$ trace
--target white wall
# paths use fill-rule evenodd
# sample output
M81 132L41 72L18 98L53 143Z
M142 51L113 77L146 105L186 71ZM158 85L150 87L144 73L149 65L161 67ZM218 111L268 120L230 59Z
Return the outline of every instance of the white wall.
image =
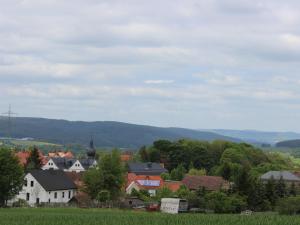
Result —
M40 169L46 170L51 169L58 170L59 169L56 165L52 159L51 159Z
M49 192L44 189L30 173L25 176L25 179L27 179L27 186L24 185L22 191L16 196L15 200L20 199L26 200L28 204L33 205L36 203L36 199L39 198L39 202L42 203L49 203L49 199L50 199L50 203L66 203L76 194L76 190L62 190L52 191ZM30 197L29 200L28 202L27 199L27 194L28 192ZM33 187L31 187L31 181L33 181ZM55 192L57 197L55 199ZM70 197L69 195L69 191L70 191ZM63 194L64 192L64 196L63 198Z
M85 171L85 170L81 164L79 160L75 161L75 163L67 170L64 171L73 172L80 172Z

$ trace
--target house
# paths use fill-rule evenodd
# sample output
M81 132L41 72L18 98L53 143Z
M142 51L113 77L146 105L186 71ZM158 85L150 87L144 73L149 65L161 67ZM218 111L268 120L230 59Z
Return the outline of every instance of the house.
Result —
M280 180L282 178L285 183L289 185L293 184L292 183L296 184L296 186L300 187L300 178L296 175L291 172L287 171L270 171L264 174L260 177L261 181L265 183L272 179L276 181Z
M61 170L67 172L77 172L77 173L86 171L90 168L97 166L97 162L95 159L96 153L96 149L95 151L93 140L92 141L91 139L89 148L86 151L86 158L82 159L73 158L65 157L56 157L50 158L46 164L41 168L44 170L50 170L48 169Z
M83 172L87 170L92 167L96 166L97 165L97 161L94 159L78 159L72 158L74 159L62 158L50 158L49 161L41 168L44 170L52 169L57 170L62 170L66 172Z
M230 183L222 178L223 177L215 176L196 176L186 175L182 181L182 182L188 189L193 190L198 190L203 188L208 191L228 190L230 187Z
M77 188L73 181L61 170L34 170L26 174L24 183L22 191L16 196L16 199L22 199L26 201L30 205L45 203L68 203L73 197L76 193Z
M127 194L131 194L134 189L137 191L143 190L147 190L151 196L155 196L157 190L163 187L163 183L164 183L163 179L159 176L155 175L154 176L144 175L137 175L133 173L128 173L127 178L126 192Z
M150 175L159 176L163 173L169 172L160 164L158 163L150 163L152 162L145 163L141 163L131 162L133 163L128 163L128 171L129 173L133 173L137 175Z

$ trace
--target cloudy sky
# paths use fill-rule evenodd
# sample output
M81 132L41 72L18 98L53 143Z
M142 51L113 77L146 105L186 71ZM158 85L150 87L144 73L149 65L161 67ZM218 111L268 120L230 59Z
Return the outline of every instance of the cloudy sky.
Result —
M2 112L6 111L10 103L19 116L28 116L90 121L99 120L112 120L161 126L176 126L192 128L216 128L300 131L300 1L295 0L162 0L40 0L0 0L0 108Z

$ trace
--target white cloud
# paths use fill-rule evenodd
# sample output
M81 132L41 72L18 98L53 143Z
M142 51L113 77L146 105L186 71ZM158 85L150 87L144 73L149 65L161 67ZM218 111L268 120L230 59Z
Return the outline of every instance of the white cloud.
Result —
M286 1L274 0L259 1L227 0L146 1L132 0L125 1L117 0L104 1L90 0L85 1L49 0L2 0L0 12L0 106L5 109L10 102L16 107L20 115L31 115L33 110L25 105L35 105L34 116L59 117L87 120L98 120L105 119L147 123L158 125L180 126L201 128L205 127L252 128L255 123L258 129L270 129L265 125L278 129L299 129L296 122L291 122L288 116L298 114L299 97L300 25L300 2L295 0Z

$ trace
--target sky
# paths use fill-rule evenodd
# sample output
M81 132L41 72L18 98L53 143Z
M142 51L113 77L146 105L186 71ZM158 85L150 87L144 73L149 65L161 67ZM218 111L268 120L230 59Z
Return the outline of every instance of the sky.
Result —
M118 121L167 127L171 126L208 129L212 128L293 131L300 131L300 1L295 0L154 0L31 0L0 0L0 112L6 112L10 103L18 116L90 121Z

